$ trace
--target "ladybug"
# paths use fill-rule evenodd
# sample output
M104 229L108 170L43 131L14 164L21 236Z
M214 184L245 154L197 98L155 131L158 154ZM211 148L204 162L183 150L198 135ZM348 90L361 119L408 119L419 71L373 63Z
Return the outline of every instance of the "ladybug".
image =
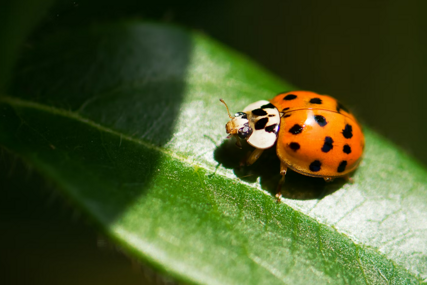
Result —
M306 176L322 178L326 181L330 181L341 176L349 181L349 174L357 168L361 160L364 147L364 137L361 127L349 110L332 97L308 91L294 91L279 94L269 101L263 100L250 104L242 112L238 112L232 117L229 112L228 107L222 99L219 100L225 104L230 120L226 125L226 133L237 138L237 145L241 147L240 139L246 140L248 144L255 148L248 156L244 162L245 165L251 165L258 159L264 150L273 147L276 143L276 152L281 162L280 171L282 177L279 183L276 197L281 198L281 187L284 181L287 170L289 169Z

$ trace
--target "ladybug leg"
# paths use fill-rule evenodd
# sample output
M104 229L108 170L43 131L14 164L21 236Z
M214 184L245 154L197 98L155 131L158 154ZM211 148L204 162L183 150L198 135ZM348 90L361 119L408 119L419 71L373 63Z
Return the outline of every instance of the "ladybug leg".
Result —
M242 145L240 140L239 137L235 136L236 138L236 147L239 147L237 148L242 149Z
M262 149L254 149L248 156L244 158L240 164L242 166L246 165L247 166L252 165L260 157L264 150Z
M351 175L347 175L342 178L344 178L346 182L348 182L352 184L354 183L354 179L351 177L349 176Z
M287 165L282 162L281 161L280 173L282 176L279 182L276 193L275 197L277 198L277 202L280 202L282 197L281 191L282 185L283 185L285 181L285 177L287 170Z

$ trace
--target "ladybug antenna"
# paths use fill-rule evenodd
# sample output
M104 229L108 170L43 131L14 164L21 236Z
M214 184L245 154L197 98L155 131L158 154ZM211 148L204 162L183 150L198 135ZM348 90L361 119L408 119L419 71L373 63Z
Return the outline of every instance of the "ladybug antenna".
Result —
M233 118L230 114L229 109L227 105L223 99L220 99L220 101L224 104L227 109L228 115L230 119L234 119Z

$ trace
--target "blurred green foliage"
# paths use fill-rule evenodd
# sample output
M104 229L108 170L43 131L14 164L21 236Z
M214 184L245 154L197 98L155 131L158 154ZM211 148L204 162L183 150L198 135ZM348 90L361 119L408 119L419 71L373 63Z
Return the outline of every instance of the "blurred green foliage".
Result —
M34 28L34 27L45 15L53 0L22 0L18 1L2 1L0 4L0 47L0 91L3 91L4 86L10 77L11 71L20 51L25 44L26 38Z

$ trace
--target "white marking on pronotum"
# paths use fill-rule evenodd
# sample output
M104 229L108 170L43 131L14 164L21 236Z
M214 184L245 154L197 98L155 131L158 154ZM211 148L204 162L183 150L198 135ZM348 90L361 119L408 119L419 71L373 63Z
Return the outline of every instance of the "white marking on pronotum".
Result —
M249 105L243 110L247 115L249 121L249 125L253 130L252 134L247 138L247 142L251 145L259 149L266 149L272 147L276 141L278 132L280 125L280 114L277 108L273 107L263 108L263 106L271 104L271 103L265 100L261 100L256 102ZM257 128L257 123L267 121L265 125L261 124L262 128L261 129ZM266 112L261 115L257 115L257 112L254 113L252 112L257 110L261 110Z

